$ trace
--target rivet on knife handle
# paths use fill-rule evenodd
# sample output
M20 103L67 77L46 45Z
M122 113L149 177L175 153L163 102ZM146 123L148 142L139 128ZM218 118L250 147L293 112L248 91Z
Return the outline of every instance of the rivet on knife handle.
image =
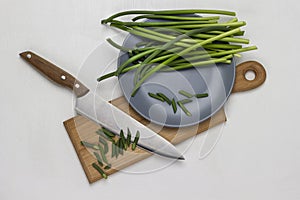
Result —
M79 97L84 95L90 90L86 87L72 76L72 75L51 63L39 56L30 51L26 51L21 53L20 54L21 57L32 65L37 69L43 74L53 81L72 90L77 97Z

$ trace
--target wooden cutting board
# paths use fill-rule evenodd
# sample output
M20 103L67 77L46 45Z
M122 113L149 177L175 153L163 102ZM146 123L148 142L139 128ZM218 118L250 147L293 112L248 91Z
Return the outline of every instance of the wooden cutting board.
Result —
M101 126L95 123L82 116L77 116L63 122L72 142L89 182L92 183L102 178L100 174L92 167L92 163L97 162L97 161L93 154L92 150L88 149L81 145L80 141L87 141L93 143L98 143L98 136L96 132ZM150 124L149 121L143 118L130 107L124 97L120 97L110 102L117 107L159 134L173 144L177 144L183 141L207 130L210 128L226 121L225 113L223 108L210 118L206 120L198 125L177 129L179 128L174 128L162 127L154 124ZM251 90L263 84L266 78L266 71L262 65L254 61L248 61L237 66L235 83L232 92L239 92ZM124 155L119 156L118 159L114 158L111 158L111 144L108 140L109 146L109 151L107 154L108 162L112 164L112 168L106 171L109 175L127 167L152 155L152 154L138 147L133 153L130 149L125 151ZM253 71L255 74L255 79L250 81L246 79L245 75L249 71Z

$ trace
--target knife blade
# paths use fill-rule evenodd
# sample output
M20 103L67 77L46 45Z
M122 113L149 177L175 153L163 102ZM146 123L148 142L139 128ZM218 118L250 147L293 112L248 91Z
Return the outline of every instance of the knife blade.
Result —
M70 74L41 57L30 51L26 51L19 54L23 59L32 65L51 80L63 86L65 86L72 90L77 98L75 108L76 112L105 127L117 134L123 129L124 130L130 129L132 133L140 132L140 138L138 144L141 147L149 151L165 157L182 160L184 160L184 158L172 144L156 133L136 120L114 106L106 101L98 95L91 91L79 81Z

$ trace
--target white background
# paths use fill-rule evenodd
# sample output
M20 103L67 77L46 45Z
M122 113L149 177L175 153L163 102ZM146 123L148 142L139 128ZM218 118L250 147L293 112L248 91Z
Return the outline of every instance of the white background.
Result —
M28 0L24 1L8 0L0 0L0 56L1 60L0 85L1 96L0 101L0 200L31 199L74 199L172 199L239 200L265 199L279 200L283 199L296 200L300 199L300 139L298 114L300 110L299 102L300 98L299 38L300 32L298 14L300 7L297 0L276 1L241 0L208 0L204 1L190 0L150 0L146 1L134 0L48 1ZM190 149L184 153L186 161L174 164L167 168L150 173L135 175L122 172L111 176L105 181L99 181L91 185L88 183L72 145L61 122L74 116L72 93L52 84L19 58L18 53L27 50L33 50L62 67L71 73L76 74L89 53L112 32L100 25L99 20L121 10L138 8L157 9L184 8L211 8L232 10L237 12L239 19L247 21L246 32L252 43L258 46L259 50L246 54L240 61L253 59L259 61L266 67L268 75L266 83L256 90L232 95L226 105L228 121L223 128L222 137L210 155L204 159L199 159L200 146L206 134L197 137ZM152 158L131 167L129 170L142 169L160 160Z

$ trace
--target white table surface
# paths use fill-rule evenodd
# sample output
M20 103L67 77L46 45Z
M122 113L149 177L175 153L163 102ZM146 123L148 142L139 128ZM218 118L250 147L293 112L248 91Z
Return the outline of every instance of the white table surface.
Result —
M0 0L0 56L1 60L0 87L1 94L0 103L0 200L35 199L51 200L56 199L133 199L137 198L148 199L171 199L240 200L266 199L279 200L283 199L296 200L300 199L300 136L299 132L300 94L299 38L300 28L297 14L300 8L297 0L273 1L245 0L241 1L231 0L188 1L176 0L143 1L139 0L57 1L39 1L35 0L19 1ZM227 122L219 130L222 135L212 152L200 160L201 145L208 134L204 134L177 146L181 151L186 144L193 142L184 154L186 161L173 164L163 169L147 173L134 174L123 172L110 176L108 180L95 183L90 185L87 180L71 143L61 122L74 116L72 93L64 89L52 84L19 58L18 53L27 50L32 50L56 63L71 73L76 74L91 51L108 36L114 33L100 24L99 20L121 10L138 8L157 9L182 8L216 8L237 11L239 19L247 21L246 32L252 43L258 46L259 50L245 54L239 62L252 59L258 60L266 67L268 75L266 83L256 90L232 95L226 105ZM151 158L129 168L131 171L147 169L161 161L156 158Z

